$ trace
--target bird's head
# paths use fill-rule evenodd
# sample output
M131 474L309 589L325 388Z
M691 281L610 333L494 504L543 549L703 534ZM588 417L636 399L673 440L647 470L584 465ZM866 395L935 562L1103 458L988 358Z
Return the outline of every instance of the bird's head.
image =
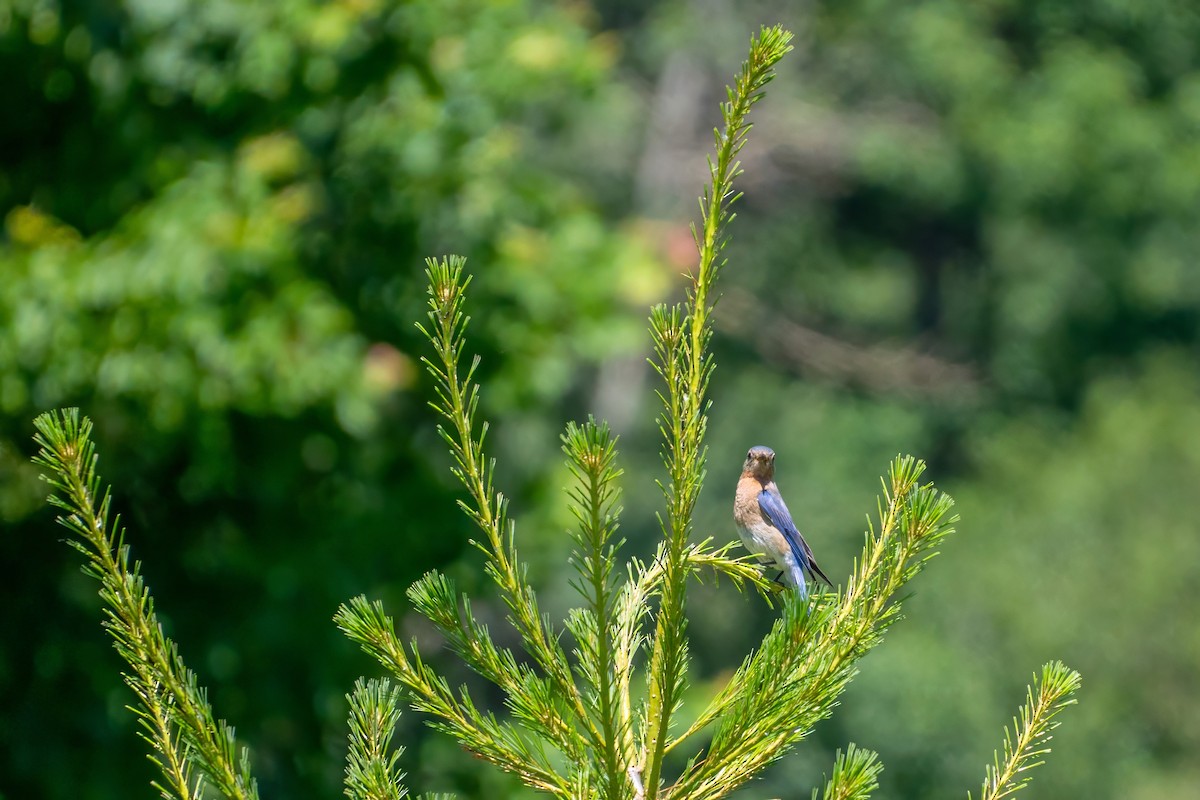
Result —
M743 468L744 474L749 474L765 483L773 479L775 454L770 448L763 446L755 446L748 451Z

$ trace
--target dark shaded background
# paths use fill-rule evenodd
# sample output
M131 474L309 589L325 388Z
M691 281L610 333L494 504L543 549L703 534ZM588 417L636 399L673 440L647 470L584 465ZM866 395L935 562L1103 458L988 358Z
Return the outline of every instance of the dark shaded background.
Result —
M1186 798L1200 779L1200 544L1194 507L1200 480L1200 269L1200 11L1165 1L732 3L724 2L198 2L0 1L0 541L4 578L0 697L0 797L90 800L153 794L117 659L100 628L97 592L53 523L29 460L34 415L74 404L94 419L102 466L169 631L253 754L264 797L339 797L346 701L354 677L379 672L329 621L338 603L361 591L405 617L404 587L433 566L449 571L486 612L488 591L427 402L432 388L419 369L424 257L454 251L471 258L473 331L502 484L519 518L519 541L549 610L568 608L565 473L556 438L565 421L596 412L621 432L630 553L653 547L658 457L644 320L648 304L677 296L694 255L687 232L723 87L760 22L781 22L798 36L755 120L718 315L709 472L699 529L728 539L731 486L747 446L768 443L779 452L779 481L828 573L847 575L882 471L897 451L926 457L933 478L958 497L962 531L918 583L907 619L868 660L836 716L744 796L806 796L849 740L881 752L884 797L957 797L976 786L1033 669L1058 656L1085 674L1084 689L1035 784L1039 797ZM697 703L720 683L771 621L760 601L708 583L691 601ZM481 798L526 794L408 716L401 722L411 786Z

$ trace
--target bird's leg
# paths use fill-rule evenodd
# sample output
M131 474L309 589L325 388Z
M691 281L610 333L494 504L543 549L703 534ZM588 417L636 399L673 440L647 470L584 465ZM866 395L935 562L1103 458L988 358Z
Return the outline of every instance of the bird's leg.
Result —
M772 591L777 593L786 591L788 589L788 585L781 579L784 571L780 571L775 577L771 579L771 585L770 587Z

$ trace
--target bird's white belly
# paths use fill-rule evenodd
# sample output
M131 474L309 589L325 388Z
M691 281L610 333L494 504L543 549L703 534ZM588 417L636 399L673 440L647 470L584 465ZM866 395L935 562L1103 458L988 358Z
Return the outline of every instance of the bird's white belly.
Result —
M768 526L760 526L753 528L737 525L739 536L745 548L754 555L763 557L765 560L775 562L777 554L772 546L772 538L780 536L777 532Z

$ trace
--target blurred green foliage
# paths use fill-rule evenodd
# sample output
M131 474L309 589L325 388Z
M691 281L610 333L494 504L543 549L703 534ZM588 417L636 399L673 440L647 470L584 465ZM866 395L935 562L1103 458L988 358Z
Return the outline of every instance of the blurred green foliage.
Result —
M328 621L338 602L363 591L403 614L403 587L436 565L474 594L481 583L417 366L422 257L448 251L471 256L486 403L503 477L551 612L568 602L566 517L557 434L565 420L596 411L621 430L631 551L651 549L657 458L643 324L646 304L672 294L691 256L682 223L692 216L721 87L759 22L778 20L798 33L798 47L758 113L718 316L708 485L699 510L700 531L732 539L728 508L740 456L754 443L777 449L780 484L827 572L847 575L880 468L896 452L920 453L959 502L963 534L919 581L908 620L893 631L810 747L776 767L747 796L806 794L848 740L881 752L884 795L943 797L974 787L1030 671L1059 656L1084 673L1080 709L1060 731L1034 790L1045 796L1190 798L1200 774L1200 628L1188 591L1200 583L1193 495L1199 483L1200 314L1200 13L1167 0L780 3L476 2L0 2L0 218L0 561L8 566L0 670L0 793L14 797L122 797L151 778L89 584L51 526L27 458L35 413L77 403L95 420L98 445L160 608L223 715L253 747L265 796L330 797L339 791L346 690L369 667ZM717 684L764 630L772 613L723 584L701 586L691 608L694 657ZM408 714L401 731L415 788L501 797L512 785L479 769Z
M586 188L549 171L547 161L570 140L577 109L606 88L613 44L584 25L587 9L524 2L390 3L359 2L0 3L0 63L3 67L0 202L5 238L0 250L0 509L5 521L2 563L25 565L7 580L6 646L0 659L4 792L23 797L108 797L149 780L112 656L95 623L98 606L71 555L45 528L41 487L25 464L30 420L37 409L80 404L98 423L100 447L164 615L212 692L214 704L253 743L265 794L300 797L337 794L344 735L344 692L367 665L330 622L338 603L362 590L399 601L405 586L429 567L458 558L467 535L418 371L414 321L423 310L422 256L452 248L482 264L475 287L489 312L474 329L486 357L487 413L509 421L508 472L515 492L537 492L558 452L559 406L585 384L592 365L640 340L642 306L671 287L641 234L607 224L588 202Z

